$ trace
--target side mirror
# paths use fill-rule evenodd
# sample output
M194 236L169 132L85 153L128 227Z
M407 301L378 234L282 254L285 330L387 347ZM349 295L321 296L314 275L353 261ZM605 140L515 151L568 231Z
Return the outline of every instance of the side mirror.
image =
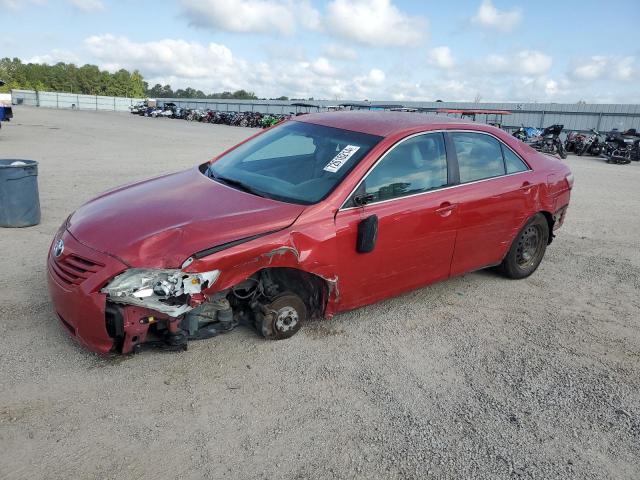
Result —
M374 198L373 194L369 194L363 193L364 194L359 194L353 197L353 202L356 206L360 206L361 207L367 204L373 200Z
M374 250L377 238L378 228L378 218L376 215L372 215L359 222L358 226L356 251L359 253L368 253Z

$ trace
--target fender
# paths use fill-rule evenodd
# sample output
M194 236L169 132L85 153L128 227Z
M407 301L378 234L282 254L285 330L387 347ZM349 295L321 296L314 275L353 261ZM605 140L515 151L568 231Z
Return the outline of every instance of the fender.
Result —
M329 296L324 317L331 317L336 310L339 300L339 282L336 265L337 257L334 226L331 218L307 228L291 228L262 236L201 258L197 258L183 270L192 273L215 270L220 270L220 275L215 284L202 293L208 296L232 287L247 279L262 269L278 267L293 268L318 276L327 282Z

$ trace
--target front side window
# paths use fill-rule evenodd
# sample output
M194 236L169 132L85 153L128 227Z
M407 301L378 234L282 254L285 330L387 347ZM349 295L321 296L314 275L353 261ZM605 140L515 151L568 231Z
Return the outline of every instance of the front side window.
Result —
M424 192L442 187L447 185L447 163L444 139L442 133L434 133L416 136L402 142L389 151L365 179L363 183L365 192L372 196L372 202L380 201ZM362 185L358 189L361 193L363 189Z
M274 128L250 140L227 153L209 166L206 173L215 180L257 195L291 203L310 204L320 201L329 194L383 137L303 122L291 121Z
M460 183L465 183L500 176L505 174L505 167L500 142L496 139L488 135L476 133L464 132L455 132L451 134L458 161L460 178Z

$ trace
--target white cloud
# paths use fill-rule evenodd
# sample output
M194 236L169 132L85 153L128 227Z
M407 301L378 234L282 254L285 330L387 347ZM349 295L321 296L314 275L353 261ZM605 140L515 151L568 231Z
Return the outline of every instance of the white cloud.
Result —
M636 63L635 57L628 56L618 60L615 65L613 71L613 75L617 80L628 81L637 79L640 75L640 71Z
M513 96L514 100L526 100L531 98L541 101L554 100L558 101L572 94L572 84L565 78L555 79L544 75L537 77L520 77L513 82L510 89L507 94Z
M515 62L518 69L522 74L529 75L540 75L549 71L552 65L552 57L549 56L538 51L520 51L515 58Z
M551 68L553 62L552 57L541 52L533 50L524 50L517 53L508 55L493 54L486 57L482 64L483 68L491 72L500 73L508 73L520 75L537 76L547 73Z
M604 56L594 56L575 67L572 72L572 76L581 80L592 80L603 76L608 65L609 59Z
M465 81L457 80L451 80L433 79L419 82L400 81L388 86L389 95L381 98L397 101L412 101L416 100L429 101L434 101L440 99L444 101L469 101L473 99L474 93L470 86Z
M175 89L190 86L207 92L243 89L255 91L259 96L271 97L282 95L299 98L355 98L374 95L384 89L386 77L382 70L375 68L362 72L338 69L325 57L321 56L312 61L298 60L290 58L273 58L268 61L252 62L237 57L224 45L214 43L204 44L176 39L165 39L149 42L135 42L127 38L110 35L88 37L84 43L86 51L100 67L112 71L122 68L139 69L150 84L160 83L169 84Z
M213 30L220 30L245 33L249 32L256 33L292 35L299 23L309 29L317 29L320 24L320 13L314 9L308 1L280 0L182 0L182 7L183 13L192 25Z
M475 16L470 20L474 23L483 27L494 29L504 32L512 31L522 20L522 13L519 8L515 8L508 11L500 11L496 9L491 0L483 0L477 11Z
M362 44L379 47L417 45L424 37L427 25L426 19L415 16L410 16L402 12L389 0L333 0L327 7L326 25L329 30L342 37Z
M374 68L369 71L368 74L362 77L358 77L356 80L365 87L378 86L382 85L386 79L386 75L382 70Z
M42 5L46 4L48 0L0 0L0 8L6 8L12 10L18 10L24 7ZM102 0L67 0L68 3L81 10L86 12L104 10L104 5Z
M6 8L12 10L18 10L24 7L31 5L41 5L47 2L44 0L0 0L0 8Z
M447 70L452 69L455 65L455 61L452 55L450 48L446 46L433 47L429 52L428 57L429 63L443 69Z
M631 81L637 79L640 75L639 69L633 56L620 57L614 56L596 55L588 58L574 61L569 73L572 78L579 81L593 81L607 78L622 81Z
M77 54L68 50L54 49L52 51L46 54L33 56L25 61L28 63L47 64L54 64L59 62L72 63L76 64L80 63L80 59Z
M83 11L87 12L104 10L104 3L100 0L68 0L70 4Z
M240 66L228 48L224 45L213 43L205 45L195 42L188 42L184 40L164 39L156 41L139 43L131 41L125 37L118 37L108 34L88 37L84 43L89 52L107 69L114 70L121 68L138 69L151 76L163 75L173 75L187 79L193 78L206 77L215 71L218 78L237 78L241 75L234 73L234 69Z
M355 94L355 98L366 98L370 99L375 96L379 95L382 90L383 92L386 78L385 73L381 70L373 67L367 74L359 76L354 79L353 85Z
M315 74L326 76L332 76L337 73L337 69L332 65L330 63L325 57L320 57L311 63L310 67Z
M591 102L640 102L636 82L628 80L639 77L635 57L608 57L607 68L600 81L580 81L570 76L551 73L552 58L542 52L526 50L491 56L478 61L465 61L457 58L450 69L429 68L425 60L410 71L390 67L385 71L374 61L338 62L324 53L311 59L286 55L266 56L259 62L236 55L225 44L203 43L167 38L146 42L137 42L125 37L110 35L88 37L77 51L54 50L29 60L50 63L58 61L96 64L111 71L121 68L140 70L148 83L170 84L174 89L190 86L208 92L244 89L254 91L260 97L276 97L284 94L292 98L320 98L350 100L391 100L400 102L418 100L472 101L477 93L485 101L539 101L574 102L581 99ZM451 65L444 49L427 53L444 65ZM291 41L280 39L282 45L293 45ZM590 58L575 65L592 62Z
M358 54L356 50L352 48L347 47L343 45L333 44L328 44L323 48L324 55L337 60L341 60L354 61L358 59Z
M321 27L321 18L320 14L312 5L308 0L300 0L294 3L297 20L306 28L312 30L319 30Z

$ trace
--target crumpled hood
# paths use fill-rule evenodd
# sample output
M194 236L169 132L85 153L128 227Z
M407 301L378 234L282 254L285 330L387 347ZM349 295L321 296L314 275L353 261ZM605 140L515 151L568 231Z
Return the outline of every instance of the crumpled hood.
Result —
M197 167L125 186L105 193L82 206L71 216L67 229L80 242L94 249L117 257L132 267L177 268L192 254L204 249L254 235L282 229L292 224L304 209L302 205L289 204L259 197L221 184L203 175Z

